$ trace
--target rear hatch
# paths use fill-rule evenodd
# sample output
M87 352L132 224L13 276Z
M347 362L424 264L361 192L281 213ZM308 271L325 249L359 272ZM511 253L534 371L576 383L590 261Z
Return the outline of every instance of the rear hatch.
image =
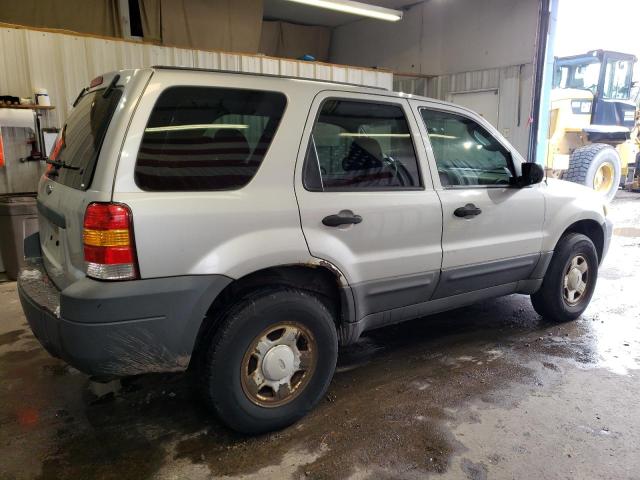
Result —
M107 202L111 200L114 174L124 133L134 106L131 102L138 98L151 75L149 70L115 72L99 77L88 87L81 92L59 136L47 171L41 180L38 189L38 203L40 238L43 259L48 275L60 290L86 275L85 270L82 235L84 214L88 204L92 202Z

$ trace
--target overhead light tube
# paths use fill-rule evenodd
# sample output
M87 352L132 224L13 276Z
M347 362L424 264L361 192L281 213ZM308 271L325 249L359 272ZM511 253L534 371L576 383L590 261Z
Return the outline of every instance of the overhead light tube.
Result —
M402 11L377 6L351 0L287 0L289 1L316 7L367 17L388 21L398 21L402 19L403 13Z

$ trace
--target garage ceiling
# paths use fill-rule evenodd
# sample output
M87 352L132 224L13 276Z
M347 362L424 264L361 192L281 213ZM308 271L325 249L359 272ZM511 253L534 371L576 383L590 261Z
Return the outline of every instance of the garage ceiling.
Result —
M264 0L264 18L268 20L282 20L299 24L335 27L364 18L356 15L338 12L292 2L285 0ZM412 5L419 2L415 0L358 0L364 3L394 9L400 9L408 5Z

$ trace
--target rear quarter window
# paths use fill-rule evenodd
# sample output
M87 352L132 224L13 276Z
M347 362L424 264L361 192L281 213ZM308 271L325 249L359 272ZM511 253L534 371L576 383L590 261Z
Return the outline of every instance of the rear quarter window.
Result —
M238 189L246 185L254 177L266 155L285 110L286 98L284 94L276 92L212 87L181 87L170 87L162 93L155 104L144 132L135 167L135 182L141 189L149 191L201 191Z

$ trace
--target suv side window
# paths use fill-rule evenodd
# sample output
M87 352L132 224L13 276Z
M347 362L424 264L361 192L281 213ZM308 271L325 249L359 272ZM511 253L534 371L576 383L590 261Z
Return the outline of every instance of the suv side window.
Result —
M267 152L284 112L287 98L281 93L262 91L207 87L180 87L169 88L161 94L154 107L144 132L135 167L135 182L141 189L151 191L198 191L238 189L246 185L255 175Z
M513 176L513 170L511 156L504 146L499 142L480 125L472 119L456 114L437 110L421 109L420 112L425 123L434 154L442 187L509 185Z
M421 187L418 163L409 127L402 107L398 105L362 101L329 99L323 103L309 140L302 182L309 191L395 189L415 189Z

